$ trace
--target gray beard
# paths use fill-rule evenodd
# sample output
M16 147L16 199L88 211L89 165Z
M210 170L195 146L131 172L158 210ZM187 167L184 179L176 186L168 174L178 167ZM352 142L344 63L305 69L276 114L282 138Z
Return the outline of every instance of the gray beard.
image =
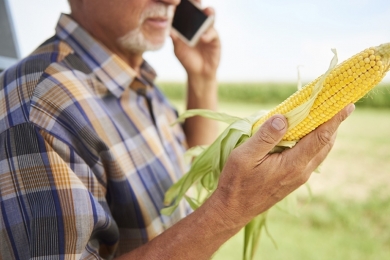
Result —
M124 48L132 53L139 54L148 51L153 51L161 49L166 41L164 41L161 43L155 44L147 40L142 33L141 28L142 21L144 21L147 17L160 16L165 16L172 19L174 14L174 7L172 6L167 7L164 3L160 3L155 5L144 13L140 20L139 27L127 33L123 36L118 39L119 44ZM169 30L167 30L165 37L169 36Z
M152 43L146 39L145 38L140 29L141 28L137 28L137 29L131 31L126 34L118 39L119 44L124 48L132 53L137 53L135 54L143 53L147 51L153 51L158 50L162 48L165 42L165 41L161 43L156 44ZM170 33L167 29L166 37Z

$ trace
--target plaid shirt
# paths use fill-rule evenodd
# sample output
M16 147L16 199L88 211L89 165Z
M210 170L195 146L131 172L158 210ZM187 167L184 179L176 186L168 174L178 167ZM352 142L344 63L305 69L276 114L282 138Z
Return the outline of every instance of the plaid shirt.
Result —
M171 216L161 216L159 212L163 205L164 192L188 169L182 155L185 150L185 137L179 124L172 128L171 124L176 118L176 112L153 84L154 72L145 61L140 76L119 58L101 45L66 15L62 15L58 23L55 36L46 42L28 57L0 75L0 259L92 259L111 258L129 251L147 242L184 216L186 210L183 206Z

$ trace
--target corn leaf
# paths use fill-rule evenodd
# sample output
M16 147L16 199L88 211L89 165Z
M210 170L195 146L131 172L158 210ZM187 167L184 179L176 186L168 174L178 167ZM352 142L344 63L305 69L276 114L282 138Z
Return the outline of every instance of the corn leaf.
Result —
M179 116L175 123L182 122L187 118L195 116L201 116L206 118L211 119L229 124L231 124L241 118L222 113L215 111L204 109L192 109L186 111Z
M190 206L193 210L197 209L201 204L199 201L186 195L184 197Z
M231 151L236 147L247 139L251 134L251 129L254 121L258 119L259 115L237 120L224 130L216 140L205 150L194 159L192 166L188 172L165 193L164 203L167 207L162 210L162 214L170 215L177 207L187 191L194 183L201 181L203 187L209 192L213 192L217 186L220 173Z
M251 222L247 224L244 229L244 241L243 260L249 260L253 259L254 256L260 240L262 227L263 228L265 225L267 212L264 212L250 221Z
M197 157L199 155L206 149L207 149L207 146L196 146L187 150L184 155L185 160L189 165L193 160L193 159Z

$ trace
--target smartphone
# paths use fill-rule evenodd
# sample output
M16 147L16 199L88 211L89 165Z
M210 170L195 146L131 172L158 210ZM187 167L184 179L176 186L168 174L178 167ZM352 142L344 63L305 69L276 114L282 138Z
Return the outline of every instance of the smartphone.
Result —
M201 9L200 5L196 2L192 0L181 0L180 4L176 8L172 24L172 29L178 34L179 38L185 42L192 47L196 45L200 37L209 27L212 23L214 18L213 16L207 16Z

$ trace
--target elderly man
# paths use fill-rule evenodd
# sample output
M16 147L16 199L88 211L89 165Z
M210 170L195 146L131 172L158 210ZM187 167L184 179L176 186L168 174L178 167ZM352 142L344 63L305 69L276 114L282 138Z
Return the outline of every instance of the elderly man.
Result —
M181 155L188 146L209 143L215 138L215 123L202 118L192 118L186 121L183 127L170 125L176 118L175 112L153 82L156 73L143 59L143 52L160 48L169 34L173 11L179 0L70 0L71 14L61 16L54 36L18 64L4 72L0 78L1 99L0 140L0 259L149 259L208 259L228 239L235 234L254 217L266 210L305 182L330 151L337 127L354 108L350 105L331 120L303 139L294 148L279 154L267 154L286 132L286 119L280 115L274 116L248 141L233 151L222 173L218 189L199 209L190 214L184 205L171 216L160 216L165 191L188 169ZM210 28L194 48L188 47L172 34L176 55L188 74L188 108L216 109L216 71L219 63L220 43L215 28ZM210 16L212 9L205 9Z

